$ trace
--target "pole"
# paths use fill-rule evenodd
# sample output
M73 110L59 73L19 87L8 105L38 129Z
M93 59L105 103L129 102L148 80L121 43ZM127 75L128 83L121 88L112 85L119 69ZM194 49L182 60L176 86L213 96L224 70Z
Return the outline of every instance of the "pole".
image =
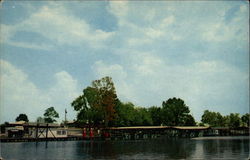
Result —
M36 129L36 135L35 136L37 141L38 137L38 132L39 124L37 122Z
M65 125L67 121L66 113L67 115L67 110L65 108L65 123L64 121Z
M48 124L47 122L46 129L46 140L47 142L48 134Z

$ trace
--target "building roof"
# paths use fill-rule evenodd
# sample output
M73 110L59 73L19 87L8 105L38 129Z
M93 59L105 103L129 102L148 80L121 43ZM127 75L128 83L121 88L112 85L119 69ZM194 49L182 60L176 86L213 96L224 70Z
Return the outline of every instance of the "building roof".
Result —
M25 121L16 121L18 122L14 122L8 123L11 125L22 125L26 123Z
M106 129L117 130L133 130L148 129L165 129L170 128L184 130L204 130L209 128L211 127L207 127L191 126L135 126L131 127L111 127Z
M173 126L172 128L178 129L183 130L181 129L186 130L202 130L210 128L211 127L205 127L201 126L203 127L199 126Z
M134 129L158 129L171 128L168 126L135 126L131 127L111 127L107 129L118 130L128 130L131 129L129 130Z
M8 126L18 126L31 127L35 127L39 126L39 128L43 128L47 127L47 124L49 128L57 128L61 127L59 124L55 123L43 123L31 122L19 121L17 122L13 122L8 124Z

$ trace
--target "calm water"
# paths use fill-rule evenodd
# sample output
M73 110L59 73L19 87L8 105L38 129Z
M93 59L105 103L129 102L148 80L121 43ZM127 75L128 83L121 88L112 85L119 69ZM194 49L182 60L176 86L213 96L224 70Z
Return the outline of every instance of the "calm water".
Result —
M167 139L124 141L77 141L55 142L36 142L6 143L1 143L1 157L7 160L14 160L18 159L22 160L26 160L30 159L35 160L57 160L68 159L72 160L91 159L212 159L216 158L233 159L247 159L249 156L249 137L228 137L216 138L211 138L183 139Z

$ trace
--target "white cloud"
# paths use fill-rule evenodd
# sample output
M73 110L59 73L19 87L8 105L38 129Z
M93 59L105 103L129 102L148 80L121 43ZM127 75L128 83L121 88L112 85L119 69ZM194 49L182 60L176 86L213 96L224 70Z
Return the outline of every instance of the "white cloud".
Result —
M120 21L121 26L122 25L122 21L121 20L127 15L129 7L128 9L128 1L110 1L109 3L109 7L106 9L110 10L108 11L117 17Z
M30 120L33 121L39 116L43 115L45 109L53 105L59 113L62 120L64 117L63 113L65 108L71 111L68 116L71 119L75 118L75 114L70 104L74 99L80 94L77 88L77 81L72 78L67 72L63 71L59 72L55 74L55 83L52 87L47 90L42 90L36 87L34 83L29 80L29 76L21 70L17 68L8 62L4 60L0 60L1 68L1 111L1 121L14 121L17 116L21 113L27 114Z
M90 47L94 48L98 48L103 46L103 42L115 34L112 32L106 32L99 29L94 29L82 19L76 17L70 14L70 12L65 9L62 5L55 7L54 9L53 6L44 6L34 13L29 17L23 21L19 23L12 25L7 25L1 24L1 34L5 35L5 39L2 39L2 43L6 43L12 45L20 47L39 49L43 49L48 50L52 48L52 45L49 43L42 44L37 44L30 42L21 42L13 40L13 38L17 33L21 31L25 31L35 33L37 33L43 37L48 39L49 41L54 42L51 44L58 45L63 45L67 44L68 45L77 46L85 44L89 44Z

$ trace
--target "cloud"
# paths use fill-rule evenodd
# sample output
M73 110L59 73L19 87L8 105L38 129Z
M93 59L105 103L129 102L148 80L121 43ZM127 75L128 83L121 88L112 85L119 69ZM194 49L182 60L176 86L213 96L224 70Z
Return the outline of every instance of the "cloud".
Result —
M21 86L30 88L31 92L41 98L34 101L40 105L44 103L62 107L67 106L75 95L78 95L77 82L69 73L64 71L66 66L77 66L73 73L82 73L82 66L86 67L86 77L92 80L107 76L111 76L114 80L118 96L125 101L130 101L140 106L161 105L162 101L175 96L183 98L190 107L197 120L205 109L209 109L219 111L223 113L234 112L245 112L248 108L249 67L249 41L248 6L242 3L208 2L170 2L166 1L156 2L114 1L109 1L105 12L116 18L116 27L110 32L95 28L90 22L92 14L89 18L89 23L76 12L74 14L65 6L71 3L47 3L30 13L29 17L13 25L1 24L1 43L6 43L15 46L26 48L54 50L61 53L58 48L68 49L73 53L77 52L67 65L59 67L62 71L50 76L56 82L46 91L41 90L28 79L28 75L19 69L23 76L24 82L19 82ZM42 43L25 41L25 36L18 40L14 38L22 31L34 33L43 37ZM111 17L102 16L99 20L104 20ZM13 70L19 70L15 67L11 72L15 76ZM8 85L10 89L15 83ZM62 59L66 59L62 53ZM21 99L28 99L28 96ZM14 98L10 92L10 97ZM93 74L89 73L92 69ZM77 63L81 60L81 64Z
M7 61L5 60L0 60L1 68L1 114L1 121L14 121L17 116L21 113L26 113L31 121L35 121L38 116L43 116L44 110L53 105L60 115L60 119L64 119L64 109L66 108L71 111L68 116L69 120L75 118L75 114L70 104L80 93L77 86L77 80L73 79L71 75L65 71L58 72L54 75L55 81L54 85L50 88L46 90L40 89L32 82L29 80L29 76L21 70L17 68Z
M61 5L55 8L51 5L41 7L38 11L37 11L32 14L28 18L24 20L19 23L11 25L6 25L2 24L1 29L1 34L5 35L5 39L2 39L2 43L4 43L15 46L27 48L40 49L48 50L59 45L64 45L79 46L88 44L90 47L95 48L103 47L103 43L108 39L115 33L111 32L106 32L99 29L94 29L82 19L78 18L74 16L67 10ZM23 31L36 33L40 35L44 38L44 44L37 44L33 42L21 42L14 39L14 37L17 33ZM46 44L46 38L48 42Z

